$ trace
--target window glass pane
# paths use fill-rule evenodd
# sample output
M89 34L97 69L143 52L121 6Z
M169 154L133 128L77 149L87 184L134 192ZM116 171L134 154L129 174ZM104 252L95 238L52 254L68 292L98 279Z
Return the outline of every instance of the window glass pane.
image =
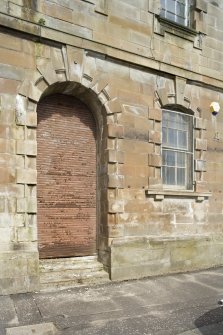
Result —
M188 149L191 153L192 152L193 146L193 119L191 116L188 128Z
M185 169L181 168L178 168L177 171L177 185L180 185L181 186L185 185Z
M167 184L167 168L168 167L164 166L162 168L162 179L164 184Z
M177 120L176 115L173 114L175 113L169 112L164 112L163 115L163 121L162 119L163 125L165 125L167 127L173 128L177 128Z
M163 9L161 9L160 14L160 16L165 17L165 15L166 11Z
M165 150L163 150L162 155L162 165L167 165L167 151Z
M175 13L175 9L176 5L175 1L171 0L168 0L167 5L167 10L170 12Z
M178 16L176 16L176 23L180 24L181 25L186 25L185 18L182 18Z
M174 185L176 184L175 179L175 168L173 167L167 167L166 170L166 184L170 185Z
M177 155L177 166L180 167L185 167L186 165L186 154L182 152L178 152Z
M176 152L167 150L165 153L166 159L165 157L166 163L166 165L171 166L175 166L176 164Z
M165 111L163 111L162 120L163 125L166 126L167 125L168 117L169 113Z
M178 128L177 125L177 114L172 112L168 112L168 126L171 128Z
M187 189L192 189L193 185L193 177L192 179L193 175L193 155L191 154L187 154L186 160L187 166Z
M182 149L187 149L188 146L187 141L187 132L183 131L178 131L178 147Z
M188 126L189 118L187 115L178 114L179 129L186 130L188 130Z
M167 130L164 126L162 129L162 142L165 146L167 143Z
M182 17L185 18L185 5L178 3L177 5L177 9L176 13L177 15Z
M168 132L168 145L172 147L177 147L177 130L175 129L169 129Z
M169 12L166 12L166 17L168 20L175 21L175 15Z
M166 0L161 0L161 6L162 8L166 8Z

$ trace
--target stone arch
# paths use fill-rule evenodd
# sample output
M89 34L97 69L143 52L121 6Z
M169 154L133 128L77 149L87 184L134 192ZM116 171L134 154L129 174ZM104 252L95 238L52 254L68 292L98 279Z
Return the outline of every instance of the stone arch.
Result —
M62 89L64 94L79 96L80 100L84 95L85 98L94 96L96 101L100 102L106 112L107 115L111 115L122 112L122 108L116 96L113 96L112 92L107 74L97 74L87 73L83 68L85 60L85 54L83 50L78 50L74 47L71 53L69 46L67 49L62 49L63 60L64 60L63 68L58 68L53 64L52 59L46 59L37 61L37 68L35 72L28 76L22 83L17 96L16 115L16 123L19 125L28 125L33 126L30 123L31 114L27 116L27 111L31 112L35 112L37 103L41 97L50 94L54 91L58 91ZM90 102L87 98L87 103L91 104L93 101L90 97ZM35 118L33 114L33 123L35 123ZM79 61L75 61L78 57Z
M193 111L194 115L197 117L201 118L202 116L202 112L199 105L198 106L197 101L194 102L192 98L186 95L187 80L185 78L181 77L175 76L174 81L174 92L170 92L170 90L166 87L158 87L155 92L155 101L159 107L160 108L164 108L164 106L174 106L172 105L178 106L183 109L185 110L189 110Z
M122 187L123 181L123 176L118 175L118 169L113 172L109 176L107 165L116 163L119 164L119 155L116 151L118 139L123 137L123 127L118 124L116 114L122 112L122 107L118 99L114 94L108 76L103 74L98 74L94 71L85 69L86 59L86 51L66 46L56 50L52 47L51 54L51 58L44 58L37 59L37 68L32 74L28 73L26 78L21 85L17 97L15 118L18 130L23 128L25 137L17 141L16 154L20 156L24 160L24 164L17 168L17 172L16 183L24 185L26 192L25 198L20 200L19 204L23 204L23 210L26 214L26 223L30 221L31 216L36 223L36 215L37 209L36 194L37 174L35 160L37 152L37 146L35 138L35 132L37 125L37 105L40 99L48 95L59 93L75 96L86 104L95 116L99 136L105 140L100 142L102 147L98 152L100 156L101 168L100 180L101 188L99 199L105 199L101 207L99 220L101 224L98 225L101 234L107 236L108 232L107 221L109 203L107 199L107 188L117 189ZM107 148L107 138L112 138L114 141L114 149ZM103 259L107 243L102 236L103 249L101 253ZM58 65L53 60L59 52L61 61ZM35 222L34 230L37 226ZM109 262L108 257L104 256ZM115 214L113 210L112 215Z
M195 113L195 111L190 108L185 107L184 105L176 104L165 104L167 105L163 105L162 108L167 109L169 109L175 111L180 111L184 113L194 115Z

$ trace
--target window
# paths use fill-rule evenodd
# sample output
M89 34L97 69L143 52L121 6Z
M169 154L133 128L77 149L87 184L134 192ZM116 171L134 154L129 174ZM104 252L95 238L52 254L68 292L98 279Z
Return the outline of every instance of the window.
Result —
M162 125L162 178L164 187L172 189L185 189L189 190L193 189L193 116L188 114L183 113L165 109L163 110Z
M161 0L161 7L160 16L176 23L184 26L188 26L189 24L189 0Z

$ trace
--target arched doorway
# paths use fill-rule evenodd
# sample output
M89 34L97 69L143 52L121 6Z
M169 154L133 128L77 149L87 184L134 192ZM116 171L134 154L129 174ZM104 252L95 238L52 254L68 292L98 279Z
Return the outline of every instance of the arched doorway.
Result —
M61 94L55 94L44 98L39 102L37 113L38 118L37 137L38 150L37 159L37 170L38 174L37 185L38 221L38 241L40 258L53 258L79 256L93 255L96 251L96 147L96 124L93 115L84 104L74 97Z

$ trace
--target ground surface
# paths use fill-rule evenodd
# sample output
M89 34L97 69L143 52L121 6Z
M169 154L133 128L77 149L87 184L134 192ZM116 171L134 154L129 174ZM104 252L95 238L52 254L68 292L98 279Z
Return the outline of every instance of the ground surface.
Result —
M196 334L207 335L223 335L223 307L218 307L217 302L223 295L223 268L219 268L200 272L167 276L119 283L114 283L91 287L84 287L54 292L21 294L8 296L0 296L0 335L5 335L5 328L53 322L61 335L133 335L192 335Z

